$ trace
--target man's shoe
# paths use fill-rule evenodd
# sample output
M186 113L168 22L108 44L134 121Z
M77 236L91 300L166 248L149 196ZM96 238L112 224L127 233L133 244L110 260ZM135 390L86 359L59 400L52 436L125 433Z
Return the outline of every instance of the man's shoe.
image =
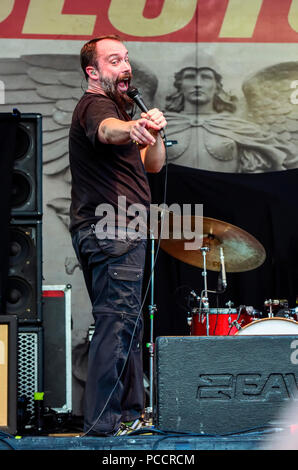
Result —
M119 430L113 435L116 436L121 436L129 434L137 430L139 430L145 427L146 427L146 425L142 419L139 418L131 422L121 423Z

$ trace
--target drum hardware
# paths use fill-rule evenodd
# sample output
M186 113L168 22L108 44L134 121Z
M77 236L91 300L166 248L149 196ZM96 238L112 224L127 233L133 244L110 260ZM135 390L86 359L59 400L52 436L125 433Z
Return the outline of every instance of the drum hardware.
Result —
M274 317L277 318L281 318L292 319L297 322L298 320L298 312L297 308L286 308L279 310Z
M244 319L241 319L240 324L237 318L236 320L235 320L231 322L231 326L235 326L235 328L239 331L245 324L245 323ZM238 315L239 317L239 314Z
M296 321L298 322L298 307L297 307L290 309L290 313L291 317L292 318Z
M268 309L269 308L268 314L268 318L273 318L273 306L279 305L279 301L278 300L274 300L270 299L264 302L264 306Z
M232 314L232 308L234 305L235 304L231 301L229 301L224 304L228 307L229 311L228 323L229 327L229 333L233 326L236 326L237 322L238 321L234 320L232 322L231 312Z
M229 320L230 330L234 325L238 331L241 327L241 324L239 322L240 313L242 309L242 307L240 307L238 313L237 319L233 320L232 322L231 317L230 315L228 322ZM230 300L226 305L231 306L231 304L234 305ZM243 323L243 321L240 322Z
M191 328L192 324L192 321L194 312L188 312L187 317L187 323L190 328Z
M231 310L234 305L235 304L231 301L229 301L225 304L229 309L231 313ZM231 316L230 314L228 320L229 325L232 325L232 321Z
M207 337L209 334L209 301L208 297L207 280L207 271L206 267L207 265L206 260L206 256L210 249L208 246L204 246L206 247L201 247L200 250L203 256L203 270L202 275L204 279L204 289L202 293L201 300L202 303L204 307L204 309L207 309L206 316L206 323Z
M251 317L255 319L262 318L263 314L261 311L257 310L252 306L245 306L243 307L247 310L246 311Z
M190 296L192 296L194 300L198 302L200 301L200 297L198 296L194 290L193 289L190 293Z
M267 310L267 314L268 318L281 317L290 318L292 317L292 313L288 306L288 300L286 299L269 299L264 302L265 309Z
M231 322L231 327L235 326L235 327L238 331L242 328L241 324L243 324L243 320L240 325L239 322L237 320L233 320L235 321Z
M189 294L188 295L188 308L191 310L188 310L187 315L187 324L191 329L193 317L196 313L198 310L198 306L200 303L201 299L194 290L191 290ZM195 306L191 308L190 304L192 304Z
M201 319L200 314L201 316L202 306L205 314L206 322L206 326L207 336L209 336L209 302L208 293L221 294L226 290L227 285L225 265L224 256L224 252L222 247L219 247L220 253L220 259L222 278L222 290L212 290L208 289L207 276L208 276L207 269L207 255L210 251L210 247L209 245L212 240L214 240L214 236L210 233L205 240L205 246L201 247L200 250L202 254L203 258L203 268L202 275L204 279L204 288L201 295L199 311L199 319Z
M230 316L228 320L230 328L229 333L230 335L230 330L231 332L233 326L239 331L242 327L245 323L246 324L245 320L242 318L240 322L239 321L241 316L242 310L245 310L246 313L246 307L244 306L240 306L238 310L238 315L236 319L232 321L232 320ZM230 309L232 305L234 305L230 300L226 305L229 306Z

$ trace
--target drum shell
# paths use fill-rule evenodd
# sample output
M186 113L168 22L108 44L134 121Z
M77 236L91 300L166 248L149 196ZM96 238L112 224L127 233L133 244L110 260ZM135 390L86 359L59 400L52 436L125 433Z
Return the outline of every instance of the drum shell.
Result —
M254 320L254 319L244 308L239 311L236 309L226 309L210 309L208 317L209 319L209 336L223 336L234 335L237 333L239 327L241 328ZM199 311L201 312L194 313L192 317L191 330L191 336L208 336L207 331L207 311ZM233 322L237 322L238 328Z

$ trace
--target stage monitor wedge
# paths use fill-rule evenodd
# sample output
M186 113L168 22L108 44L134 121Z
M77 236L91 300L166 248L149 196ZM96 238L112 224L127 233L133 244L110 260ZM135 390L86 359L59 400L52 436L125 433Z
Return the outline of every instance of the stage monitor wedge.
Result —
M262 431L269 426L282 426L282 412L295 401L298 407L298 335L289 335L240 336L160 337L156 339L156 356L157 428L168 431L215 435L236 434L251 430Z

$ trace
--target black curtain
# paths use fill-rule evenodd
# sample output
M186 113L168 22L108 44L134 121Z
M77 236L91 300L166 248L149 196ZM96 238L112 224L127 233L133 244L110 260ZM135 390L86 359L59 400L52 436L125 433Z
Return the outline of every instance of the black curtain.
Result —
M291 308L295 307L298 288L298 170L291 170L258 174L231 174L198 170L170 164L168 168L167 204L177 203L182 204L203 204L203 215L233 224L254 236L264 246L266 253L266 259L263 265L254 270L241 273L227 273L228 287L225 293L217 296L209 295L210 308L224 307L230 299L236 308L242 305L251 306L264 313L264 301L268 299L287 299ZM199 296L203 287L202 269L180 262L160 249L155 271L155 302L157 309L154 319L154 336L188 335L187 314L188 307L186 293L193 288ZM153 203L161 204L163 202L165 170L157 174L149 175ZM218 272L208 271L208 288L217 289ZM145 334L147 340L149 333L149 317L145 308ZM147 278L149 272L150 258L147 259Z
M17 129L20 119L17 114L0 113L0 208L1 220L0 243L0 313L2 314L6 313L5 310L6 301L5 296L7 283L9 264L9 225L11 209L12 181L13 167L16 149L16 141Z

